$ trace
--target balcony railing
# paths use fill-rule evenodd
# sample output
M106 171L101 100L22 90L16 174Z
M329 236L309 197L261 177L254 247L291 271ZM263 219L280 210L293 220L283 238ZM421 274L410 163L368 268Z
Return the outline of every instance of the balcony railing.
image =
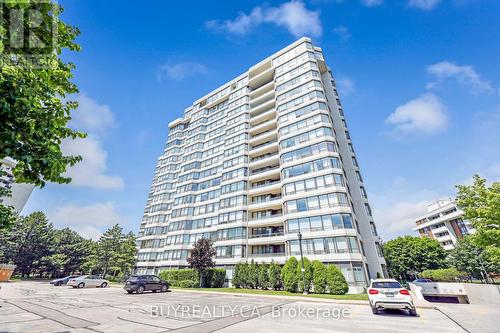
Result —
M248 254L248 257L252 258L255 257L266 257L281 256L285 256L285 252L274 252L270 253L258 253Z
M269 186L280 183L282 181L278 180L274 180L276 181L271 181L261 184L257 184L252 186L251 189L256 189L264 187Z
M270 166L272 167L268 167L257 169L251 172L251 175L255 175L270 171L274 170L279 169L279 166Z
M255 157L251 159L251 162L253 162L265 159L270 157L277 156L278 154L278 152L274 152L276 153L270 153L258 156L259 157Z
M271 215L262 216L251 218L250 217L249 221L259 221L269 219L281 217L284 215L282 214L269 214Z
M277 142L276 138L275 140L266 141L266 142L259 144L255 146L251 147L251 150L257 149L264 146L272 144Z
M256 204L269 202L279 200L283 197L281 196L278 196L274 197L270 197L263 199L259 198L259 199L252 200L251 204Z
M262 238L271 237L280 236L284 236L284 232L273 232L275 233L270 233L256 234L250 235L249 238Z
M267 134L276 130L277 129L270 129L272 130L268 130L263 132L251 137L251 140L258 138Z

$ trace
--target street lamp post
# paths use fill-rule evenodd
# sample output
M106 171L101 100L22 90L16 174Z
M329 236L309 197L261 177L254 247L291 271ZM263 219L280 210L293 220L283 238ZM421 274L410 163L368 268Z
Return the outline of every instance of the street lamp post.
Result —
M303 285L303 294L305 295L309 294L308 293L306 289L305 274L305 272L304 263L302 247L302 235L299 230L298 236L299 244L299 245L301 260L301 269Z

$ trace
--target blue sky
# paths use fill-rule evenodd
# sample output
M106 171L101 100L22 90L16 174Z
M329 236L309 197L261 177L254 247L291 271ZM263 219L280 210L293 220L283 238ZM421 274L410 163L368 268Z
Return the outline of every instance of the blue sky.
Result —
M77 65L74 79L80 89L80 107L74 114L71 126L89 132L88 139L64 143L65 152L82 154L86 160L68 173L75 180L69 185L50 184L34 192L22 213L43 210L57 227L69 226L89 237L96 237L109 226L119 222L127 230L137 231L158 156L162 153L167 133L167 123L180 116L191 102L245 71L249 67L304 35L312 37L315 44L321 46L337 80L347 119L380 234L387 240L399 234L411 234L412 219L425 211L427 204L435 199L455 195L454 184L469 182L473 173L480 173L491 181L500 179L500 22L500 3L496 1L464 0L327 0L295 1L148 1L129 3L121 1L61 1L65 21L79 27L82 33L78 40L83 48L81 53L63 55Z

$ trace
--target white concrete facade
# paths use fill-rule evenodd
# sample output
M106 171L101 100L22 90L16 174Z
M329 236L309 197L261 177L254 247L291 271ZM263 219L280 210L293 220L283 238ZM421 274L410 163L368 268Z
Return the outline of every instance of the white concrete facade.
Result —
M445 250L452 250L459 239L465 235L472 234L476 231L469 221L462 218L464 212L457 207L455 201L451 199L445 199L443 200L439 200L428 206L428 212L424 215L416 219L416 227L412 229L420 234L421 237L428 237L432 239L436 239Z
M211 238L217 250L216 265L227 268L229 280L235 263L250 261L283 263L291 256L299 256L298 231L302 234L304 255L310 259L338 265L346 277L353 291L361 291L370 279L385 273L385 262L358 165L333 77L325 62L321 48L313 46L309 38L303 38L252 67L248 71L194 102L185 112L183 117L169 123L169 135L164 153L159 159L140 228L137 271L141 273L155 273L163 269L186 267L188 253L194 242L201 237Z
M24 207L27 201L33 190L34 186L35 185L22 183L17 183L16 184L12 169L17 165L16 161L10 158L5 158L0 160L0 169L6 174L0 175L0 188L7 189L11 190L11 197L0 197L0 204L13 207L13 208L16 213L20 213Z

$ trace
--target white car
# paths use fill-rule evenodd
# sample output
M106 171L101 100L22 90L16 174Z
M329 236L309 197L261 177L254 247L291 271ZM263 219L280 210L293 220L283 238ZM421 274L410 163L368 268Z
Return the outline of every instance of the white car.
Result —
M85 276L81 276L74 278L70 279L67 284L68 286L72 286L74 288L97 287L105 288L109 285L109 281L103 279L96 275L83 275Z
M371 281L370 286L367 291L368 293L369 301L373 314L378 314L380 309L407 309L412 316L417 316L416 309L411 296L408 290L402 287L402 286L397 280L391 279L377 279Z

